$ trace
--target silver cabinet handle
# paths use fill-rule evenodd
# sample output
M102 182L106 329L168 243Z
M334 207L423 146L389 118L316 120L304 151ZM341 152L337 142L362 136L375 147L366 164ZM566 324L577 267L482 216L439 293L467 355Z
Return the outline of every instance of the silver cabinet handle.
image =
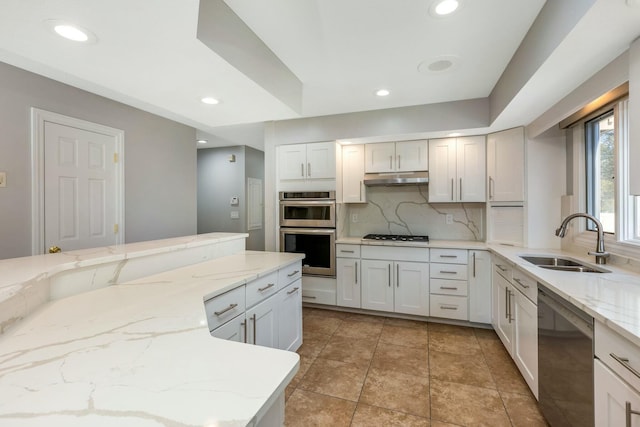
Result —
M241 322L241 326L243 326L244 334L243 340L245 344L246 342L247 344L247 321L245 320Z
M530 286L523 283L522 282L521 280L517 278L513 278L513 280L524 288L526 289L530 288Z
M451 199L453 202L454 198L454 180L452 177L451 182Z
M291 277L299 273L299 270L296 270L291 273L287 275L287 277Z
M509 319L509 313L508 315L509 309L509 297L508 290L505 286L505 318L508 319Z
M391 287L391 264L388 264L388 284L389 282L388 286Z
M627 401L625 403L625 409L626 421L625 423L626 427L632 427L631 418L632 415L640 415L640 411L635 411L631 409L631 402Z
M494 181L492 177L490 175L489 178L489 197L491 200L494 196Z
M274 286L276 285L273 283L271 283L266 286L258 289L259 292L262 292L273 287Z
M396 264L396 285L399 289L400 278L399 273L399 264Z
M503 272L507 271L507 269L501 265L497 264L496 263L496 267L500 269Z
M439 255L440 258L457 258L457 256L455 255Z
M363 199L362 194L363 181L360 181L359 192L359 200L361 201Z
M457 272L455 271L442 271L441 269L440 273L443 274L457 274Z
M352 254L356 252L353 250L340 250L341 253L350 253Z
M315 296L308 296L302 295L302 298L314 299L318 298Z
M234 303L232 304L231 304L226 308L223 310L214 312L214 313L216 316L220 316L225 313L237 307L239 305L235 303Z
M610 353L610 356L615 360L622 365L633 374L637 377L640 378L640 372L638 371L630 365L629 360L628 358L622 357L619 356L614 353Z
M290 295L298 291L299 287L296 287L290 291L287 292L288 295Z
M301 163L301 176L304 177L304 165L305 164Z
M397 163L398 161L397 169L400 169L401 167L401 160L400 155L397 155Z
M459 308L456 306L452 306L440 305L440 308L443 310L456 310Z
M255 314L252 316L253 320L254 329L253 334L253 344L257 344L257 314Z
M472 272L473 270L472 277L476 278L476 254L474 251L472 254L473 265Z
M460 191L459 198L461 201L463 197L462 186L462 178L459 179L460 183Z
M389 156L390 162L390 167L389 167L392 171L393 167L393 156Z
M440 289L447 290L456 290L459 288L455 287L450 287L440 286Z
M509 290L508 289L509 303L509 323L510 323L515 320L512 316L513 314L511 308L512 303L511 298L516 295L513 293Z
M354 268L355 274L355 283L357 286L358 282L358 262L355 262L355 270Z
M310 161L307 165L307 176L311 177L311 168Z

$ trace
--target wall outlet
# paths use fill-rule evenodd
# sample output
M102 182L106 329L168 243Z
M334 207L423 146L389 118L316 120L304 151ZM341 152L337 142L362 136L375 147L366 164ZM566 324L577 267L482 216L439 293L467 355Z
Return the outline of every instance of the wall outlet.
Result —
M6 187L6 172L0 172L0 187Z
M446 224L449 225L453 224L453 215L451 214L446 214L445 217Z
M356 213L352 214L352 221L353 223L357 223L358 221L358 214L354 214Z

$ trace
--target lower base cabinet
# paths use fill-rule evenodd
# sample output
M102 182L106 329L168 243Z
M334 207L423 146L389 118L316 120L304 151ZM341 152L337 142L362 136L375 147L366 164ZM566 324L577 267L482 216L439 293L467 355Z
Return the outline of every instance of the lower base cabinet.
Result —
M296 351L302 343L302 322L299 320L302 319L302 285L300 279L295 282L282 289L278 294L278 348L291 351Z
M632 427L640 427L640 393L631 387L610 370L600 361L600 360L594 359L594 384L595 426L600 427L617 427L621 426Z

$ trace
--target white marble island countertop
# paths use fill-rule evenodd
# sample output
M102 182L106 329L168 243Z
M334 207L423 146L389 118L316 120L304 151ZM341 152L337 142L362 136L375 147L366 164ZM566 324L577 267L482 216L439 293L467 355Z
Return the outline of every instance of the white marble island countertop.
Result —
M227 291L302 258L299 254L252 252L243 252L221 258L45 303L29 316L0 336L0 426L246 426L262 414L284 389L297 370L299 358L296 353L221 340L210 336L202 299Z

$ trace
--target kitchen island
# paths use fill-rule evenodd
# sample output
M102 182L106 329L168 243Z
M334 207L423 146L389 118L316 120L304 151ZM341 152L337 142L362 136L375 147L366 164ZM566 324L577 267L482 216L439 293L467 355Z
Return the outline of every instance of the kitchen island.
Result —
M257 425L282 416L284 406L283 391L298 369L299 357L296 353L217 339L210 336L203 301L300 260L303 255L244 251L236 248L235 252L194 264L41 302L31 313L13 324L0 338L0 426L162 426L234 426ZM0 289L5 291L2 301L15 300L21 283L32 282L24 287L28 295L33 294L33 281L39 277L55 278L60 273L135 257L145 251L145 256L172 253L176 258L181 255L174 242L160 241L94 252L102 253L71 266L55 260L56 255L3 261L1 268L9 272L11 261L21 266L32 265L30 273L13 272L12 283L5 279ZM204 246L215 246L217 237L223 241L244 240L245 235L220 235L209 239L208 244L196 243L184 246L183 250ZM44 289L41 294L47 296L51 289Z

